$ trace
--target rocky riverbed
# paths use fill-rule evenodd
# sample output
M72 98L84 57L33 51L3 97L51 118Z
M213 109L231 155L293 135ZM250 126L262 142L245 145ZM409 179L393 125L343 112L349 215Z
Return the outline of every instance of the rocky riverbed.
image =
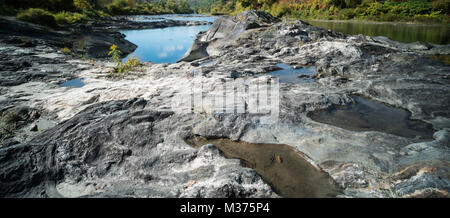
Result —
M108 72L115 64L103 58L111 44L117 44L124 53L130 53L136 48L114 29L121 29L123 23L140 28L154 28L161 24L142 24L123 18L108 25L98 24L54 30L6 18L1 18L0 43L0 111L2 116L0 158L0 196L5 197L281 197L263 177L237 159L226 158L219 148L209 143L198 148L192 147L185 140L194 136L210 139L223 138L255 144L281 144L292 147L316 169L329 175L340 190L336 197L449 197L450 187L450 65L430 57L438 55L450 55L450 46L424 43L399 43L383 37L349 36L315 27L299 20L279 20L263 12L247 11L232 17L219 17L208 31L200 33L183 59L174 64L145 63L144 72L136 72L121 80L111 78ZM408 137L377 130L357 131L315 121L308 115L313 112L356 103L354 95L408 111L410 119L431 125L432 137ZM263 74L278 70L280 62L297 68L314 66L317 73L309 76L310 81L303 83L279 83L279 109L277 119L267 120L267 116L256 113L227 113L216 109L216 103L191 104L189 97L201 93L207 99L219 99L230 94L235 96L234 101L219 101L223 108L251 107L255 104L247 95L240 95L236 90L248 90L255 81L270 80L272 76ZM75 78L82 78L83 87L66 87L59 84ZM75 54L61 53L61 47L71 47ZM284 159L276 156L275 163ZM185 22L172 25L189 25ZM80 59L78 54L88 54Z

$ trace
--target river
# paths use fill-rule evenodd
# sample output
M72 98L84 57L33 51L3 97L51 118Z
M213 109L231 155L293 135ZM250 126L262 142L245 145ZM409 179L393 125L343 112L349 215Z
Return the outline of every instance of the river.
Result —
M150 61L154 63L174 63L183 57L192 44L195 37L200 31L207 31L211 25L201 25L199 26L181 26L162 28L138 30L125 30L120 32L126 35L126 39L130 41L138 46L136 50L125 58L136 57L143 61ZM446 44L450 43L450 25L435 25L417 24L374 22L338 21L331 21L313 20L308 22L313 25L339 32L346 34L362 34L372 36L386 36L394 40L402 42L412 42L419 41L437 44ZM141 22L156 22L168 19L176 20L205 21L213 22L217 18L213 16L191 15L176 15L136 16L136 21Z
M419 41L437 44L450 44L450 25L430 24L413 24L399 23L377 22L342 21L310 20L309 23L313 25L334 31L353 35L358 34L362 34L370 36L385 36L397 41L406 43Z
M211 25L200 25L198 26L180 26L161 28L138 30L125 30L120 32L126 35L126 39L138 46L136 50L131 54L127 56L125 60L131 57L136 57L143 61L150 61L154 63L174 63L183 57L192 44L197 34L201 31L207 31ZM139 16L137 21L142 22L157 22L165 19L197 21L205 21L214 22L215 18L211 16L189 15L157 15L153 16Z

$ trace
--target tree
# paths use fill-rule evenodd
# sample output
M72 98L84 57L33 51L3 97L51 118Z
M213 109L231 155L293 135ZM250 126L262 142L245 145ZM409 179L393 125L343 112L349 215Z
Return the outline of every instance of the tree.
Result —
M257 7L258 5L258 0L238 0L239 3L245 8L250 8L255 9L259 7Z

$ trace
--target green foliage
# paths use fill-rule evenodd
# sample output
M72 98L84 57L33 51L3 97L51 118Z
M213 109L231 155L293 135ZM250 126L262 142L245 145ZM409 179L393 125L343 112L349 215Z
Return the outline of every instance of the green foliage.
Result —
M355 18L356 14L355 10L354 9L346 8L344 10L343 8L340 12L340 13L344 20L345 19L351 19Z
M29 8L18 13L17 18L26 21L39 24L53 27L59 25L67 24L71 24L84 21L88 19L86 15L81 13L73 12L65 12L65 11L54 14L50 12L43 9L37 8Z
M246 10L252 9L265 10L279 17L330 19L356 19L390 21L448 22L450 18L450 0L388 0L384 1L378 0L4 0L5 4L0 6L0 14L13 14L28 8L40 8L55 14L56 23L61 24L82 22L91 18L105 17L113 15L143 15L185 13L233 14ZM52 22L49 16L43 22L30 16L22 16L34 22L45 23Z
M73 4L76 10L81 11L85 10L90 11L88 10L93 10L93 6L86 0L73 0Z
M55 20L58 25L69 24L71 24L81 22L85 20L87 20L87 16L83 14L70 12L61 12L54 15Z
M73 0L4 0L4 4L15 8L20 8L24 9L33 8L40 8L44 9L48 11L71 11L74 9Z
M23 11L18 14L17 17L18 19L26 21L33 23L49 26L56 26L56 24L55 17L49 12L45 10L38 8L30 8L28 9Z
M450 15L450 0L437 0L432 2L432 7L434 11L441 11L442 14Z
M114 44L110 46L110 50L108 54L108 56L112 56L113 60L118 63L121 62L120 57L120 56L122 53L118 48L118 46Z
M430 22L449 22L450 0L389 0L385 1L373 0L306 0L302 1L298 0L237 0L235 4L235 11L239 12L250 9L256 9L268 11L273 15L279 17L305 18L328 19L358 19L388 21L407 21ZM214 11L213 6L210 11Z
M71 54L71 50L69 48L65 47L61 49L61 52L67 55L70 55Z
M165 14L169 14L178 13L182 14L187 13L192 13L193 11L190 7L189 3L185 0L164 0L154 1L150 2L138 3L134 0L115 0L110 4L106 4L102 10L106 13L112 15L142 15Z
M117 45L112 45L110 48L110 53L109 51L108 56L112 56L114 62L116 62L116 66L112 69L109 72L111 77L123 79L125 75L127 75L132 71L139 71L142 66L141 61L135 57L133 57L126 60L128 61L122 62L120 56L123 53L119 50Z
M235 1L219 0L215 0L209 7L209 9L204 9L202 10L208 11L212 14L217 14L215 15L222 14L229 14L234 12L235 8Z
M279 4L275 4L271 6L270 10L271 14L277 17L282 17L288 14L291 10L288 4L286 3L281 3Z
M340 8L345 8L346 5L345 0L330 0L330 3L334 6Z
M5 0L5 4L0 4L0 14L17 14L18 11L22 11L31 8L39 8L57 16L57 23L61 24L79 22L86 20L90 18L107 17L113 15L136 15L140 14L145 15L161 14L184 13L191 13L195 12L191 8L187 0L157 0L153 1L141 0Z
M362 1L360 0L345 0L344 3L345 1L345 6L348 8L354 8L358 6L360 4L361 4Z

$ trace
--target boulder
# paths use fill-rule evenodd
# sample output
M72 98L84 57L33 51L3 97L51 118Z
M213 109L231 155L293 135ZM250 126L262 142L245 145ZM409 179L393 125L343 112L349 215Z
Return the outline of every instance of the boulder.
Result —
M207 32L202 32L198 34L196 39L191 47L179 61L186 61L188 62L210 56L218 55L222 48L237 40L246 30L268 26L279 21L279 19L266 12L253 10L240 13L233 17L229 16L223 16L218 18Z

